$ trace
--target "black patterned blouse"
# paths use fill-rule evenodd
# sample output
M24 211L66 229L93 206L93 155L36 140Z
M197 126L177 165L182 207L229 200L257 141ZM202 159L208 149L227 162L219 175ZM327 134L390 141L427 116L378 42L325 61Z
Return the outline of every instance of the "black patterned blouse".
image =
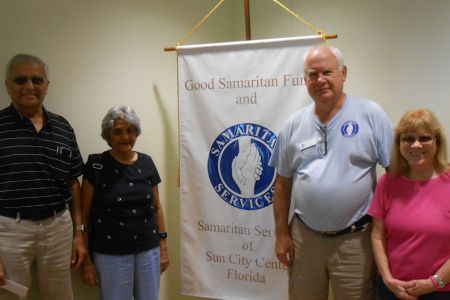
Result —
M90 154L84 169L83 179L89 181L95 188L90 215L89 245L91 251L106 254L112 254L116 255L138 253L159 246L158 232L155 213L154 212L152 187L160 183L161 179L151 157L142 153L138 153L138 158L136 162L130 165L123 164L115 160L107 150L101 154Z

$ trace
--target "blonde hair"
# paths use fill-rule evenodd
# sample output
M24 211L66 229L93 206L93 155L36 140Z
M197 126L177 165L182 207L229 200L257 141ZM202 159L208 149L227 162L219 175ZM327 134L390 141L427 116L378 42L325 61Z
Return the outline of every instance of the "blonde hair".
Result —
M409 111L404 114L400 120L395 130L392 158L390 166L390 172L395 175L403 175L409 171L409 165L406 159L400 154L400 139L401 135L407 132L411 132L426 131L433 135L436 141L436 154L434 160L434 170L440 174L448 170L447 153L447 142L441 125L433 112L427 109L417 109L419 110Z

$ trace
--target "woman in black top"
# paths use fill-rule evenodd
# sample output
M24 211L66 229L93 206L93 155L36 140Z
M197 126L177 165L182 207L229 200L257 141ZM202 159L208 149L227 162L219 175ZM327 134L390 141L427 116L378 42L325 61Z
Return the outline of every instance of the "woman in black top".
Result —
M89 155L83 175L82 194L85 216L89 223L88 235L90 255L83 267L83 279L90 286L100 285L100 300L129 300L159 299L159 276L167 269L169 262L166 240L167 234L157 185L161 182L158 172L150 156L133 150L136 139L141 132L139 118L129 106L116 106L109 110L102 122L102 136L107 142L111 149L100 154Z

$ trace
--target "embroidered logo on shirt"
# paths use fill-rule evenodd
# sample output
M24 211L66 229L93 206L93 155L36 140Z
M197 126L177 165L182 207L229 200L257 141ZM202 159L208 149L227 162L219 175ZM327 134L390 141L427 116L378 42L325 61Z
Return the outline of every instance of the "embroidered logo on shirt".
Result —
M226 129L217 136L211 147L208 160L208 172L210 181L217 194L227 203L239 209L248 210L255 210L263 208L272 204L273 198L274 184L276 173L274 168L268 165L277 137L272 131L258 124L246 123L242 123L230 127Z
M341 132L344 137L349 138L356 136L359 130L359 126L355 121L349 120L350 121L346 121L341 127Z
M63 146L59 145L58 147L57 145L56 151L57 155L64 156L62 157L72 158L72 150L70 148Z

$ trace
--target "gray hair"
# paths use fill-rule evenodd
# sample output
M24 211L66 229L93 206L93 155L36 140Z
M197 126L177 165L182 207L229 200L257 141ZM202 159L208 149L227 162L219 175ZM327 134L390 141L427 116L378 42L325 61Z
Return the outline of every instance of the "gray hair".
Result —
M43 66L45 71L46 78L48 81L49 75L49 69L46 63L40 58L34 55L21 53L16 55L7 63L5 73L5 80L9 80L10 78L11 71L15 66L30 63L37 64Z
M338 63L339 70L342 71L342 70L345 66L343 55L341 51L337 48L332 46L326 45L318 45L320 46L315 46L310 48L304 55L303 57L303 61L305 64L308 55L309 55L314 51L318 49L323 47L326 48L331 51L336 58L336 59Z
M130 106L122 105L118 105L120 106L115 106L110 109L109 110L103 119L101 127L102 128L101 135L103 139L109 143L111 131L115 124L116 120L122 120L132 125L136 128L136 133L138 137L141 133L141 128L140 121L134 110Z

